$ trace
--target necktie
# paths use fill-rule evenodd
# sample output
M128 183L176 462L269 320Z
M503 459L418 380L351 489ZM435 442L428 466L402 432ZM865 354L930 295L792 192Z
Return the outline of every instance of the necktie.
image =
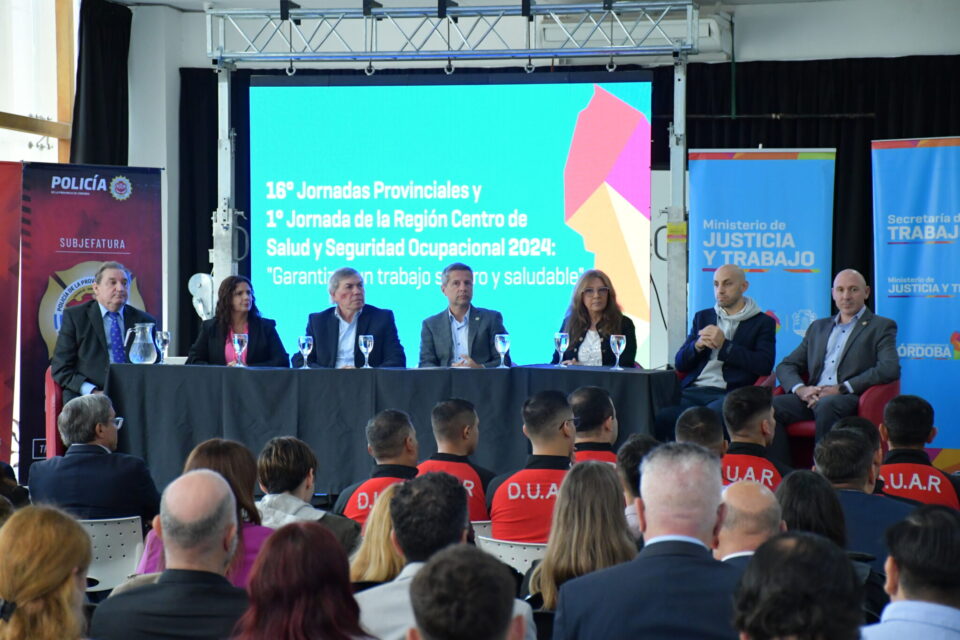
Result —
M119 313L110 311L108 313L111 321L110 328L110 344L111 360L116 363L125 363L127 360L125 355L123 338L119 322Z

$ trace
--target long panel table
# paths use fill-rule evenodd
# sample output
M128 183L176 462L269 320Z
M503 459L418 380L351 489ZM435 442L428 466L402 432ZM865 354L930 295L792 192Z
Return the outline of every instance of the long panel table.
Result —
M526 398L537 391L554 389L567 393L582 385L597 385L610 391L618 412L621 441L634 432L651 433L655 411L677 400L677 382L674 372L635 370L617 371L583 367L524 366L505 369L354 369L350 370L245 368L185 365L141 365L123 364L110 366L106 388L118 415L125 417L118 450L145 458L160 489L179 474L188 454L195 445L214 436L241 441L256 454L271 437L291 434L304 440L316 451L319 466L316 476L316 491L337 493L351 483L367 477L374 462L367 454L364 427L371 416L388 407L408 411L417 431L421 460L435 451L429 414L436 401L457 396L475 402L480 418L480 443L474 461L499 473L523 466L530 447L522 432L521 406Z

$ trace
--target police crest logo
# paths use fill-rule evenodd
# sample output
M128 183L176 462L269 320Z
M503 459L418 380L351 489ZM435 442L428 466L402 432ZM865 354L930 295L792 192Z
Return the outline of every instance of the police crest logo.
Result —
M132 194L132 183L126 176L118 175L111 180L109 190L114 199L121 201L127 200Z

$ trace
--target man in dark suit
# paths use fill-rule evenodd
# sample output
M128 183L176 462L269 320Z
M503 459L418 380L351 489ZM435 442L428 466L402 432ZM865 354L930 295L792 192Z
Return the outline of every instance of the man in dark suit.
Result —
M449 301L449 307L440 313L425 319L422 324L419 367L434 367L443 366L481 368L499 366L500 358L495 346L495 334L507 334L500 312L472 306L473 290L473 271L467 264L453 263L443 269L441 290ZM504 359L505 365L510 363L509 354Z
M696 406L707 406L722 416L722 405L726 393L738 388L754 384L758 377L770 374L775 362L775 322L763 312L754 300L743 295L749 287L743 269L731 264L720 267L714 274L715 307L696 312L688 338L678 351L675 360L676 370L685 375L681 381L681 404L660 409L656 416L656 435L660 441L673 440L676 420L685 409Z
M128 353L125 343L126 329L130 329L139 323L157 323L152 316L126 304L129 294L129 276L124 266L117 262L105 262L97 270L93 287L95 299L64 310L51 364L53 378L63 389L63 398L65 402L78 396L102 391L106 381L106 372L110 363L128 362Z
M107 599L96 608L90 630L90 637L106 640L144 640L165 639L216 640L231 637L234 625L247 608L247 597L245 591L231 585L224 576L236 548L238 527L234 497L229 485L219 474L202 468L185 474L170 484L164 491L160 515L154 519L154 528L163 541L166 568L156 583L129 590Z
M720 465L716 456L696 444L670 443L653 449L642 461L640 492L636 505L645 546L633 561L592 573L564 583L560 590L553 635L555 640L606 638L663 638L736 639L737 635L731 623L733 615L732 598L740 572L735 567L712 558L710 549L723 521L725 511L721 501Z
M785 426L794 422L812 419L816 421L816 440L822 438L840 418L856 413L860 394L872 386L897 380L900 375L899 357L896 350L897 325L893 320L876 315L864 306L871 291L861 274L850 268L837 274L833 284L832 295L839 312L836 316L816 320L808 328L800 345L777 366L776 374L786 394L773 398L778 433L773 442L780 458L784 458L784 446L787 440Z
M75 398L65 404L58 419L58 427L61 437L68 448L65 455L37 462L31 467L30 488L33 501L55 504L81 519L98 519L140 516L145 527L158 512L160 497L144 460L131 455L115 452L118 432L123 420L117 417L109 398L101 393Z
M890 526L903 520L913 512L915 506L886 496L873 493L878 474L873 464L874 450L865 436L853 429L836 429L825 435L817 444L814 451L815 471L829 480L836 490L844 514L848 551L866 553L873 557L871 565L878 572L884 572L884 562L888 553L884 540L884 533Z
M735 567L742 572L746 567L757 548L770 538L786 530L786 525L782 518L782 510L773 492L761 483L753 481L740 481L725 487L722 496L726 511L723 523L717 537L717 545L713 552L715 558Z
M304 334L314 338L314 348L306 359L309 366L333 368L351 368L364 366L364 357L359 346L359 338L363 335L373 335L374 344L369 356L370 367L406 367L406 360L404 350L400 342L392 311L365 304L364 282L359 272L349 267L344 267L336 270L331 276L328 288L334 306L322 312L310 314ZM302 354L295 354L293 360L294 367L303 366Z

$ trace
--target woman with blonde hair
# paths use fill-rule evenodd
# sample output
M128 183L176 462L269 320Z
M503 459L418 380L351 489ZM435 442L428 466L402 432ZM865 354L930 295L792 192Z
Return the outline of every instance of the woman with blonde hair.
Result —
M83 596L86 585L86 573L92 556L90 539L79 523L66 513L50 506L27 506L14 513L0 530L0 640L77 640L84 636Z
M542 609L555 610L560 586L568 580L633 559L637 552L636 544L629 532L624 514L623 493L613 466L603 462L585 461L573 466L563 480L554 509L552 523L545 555L541 563L533 569L530 579L531 604L536 608L542 598Z
M390 540L393 527L389 506L397 485L393 484L386 488L377 498L366 521L361 544L351 560L350 569L350 579L354 586L356 592L394 579L404 567L404 560Z
M622 312L616 298L616 292L610 279L603 271L592 269L584 272L576 284L570 304L560 330L569 336L568 346L561 357L555 351L552 362L561 361L565 364L612 367L617 360L610 344L610 335L623 335L625 340L619 363L621 367L632 368L635 364L637 345L634 323Z

